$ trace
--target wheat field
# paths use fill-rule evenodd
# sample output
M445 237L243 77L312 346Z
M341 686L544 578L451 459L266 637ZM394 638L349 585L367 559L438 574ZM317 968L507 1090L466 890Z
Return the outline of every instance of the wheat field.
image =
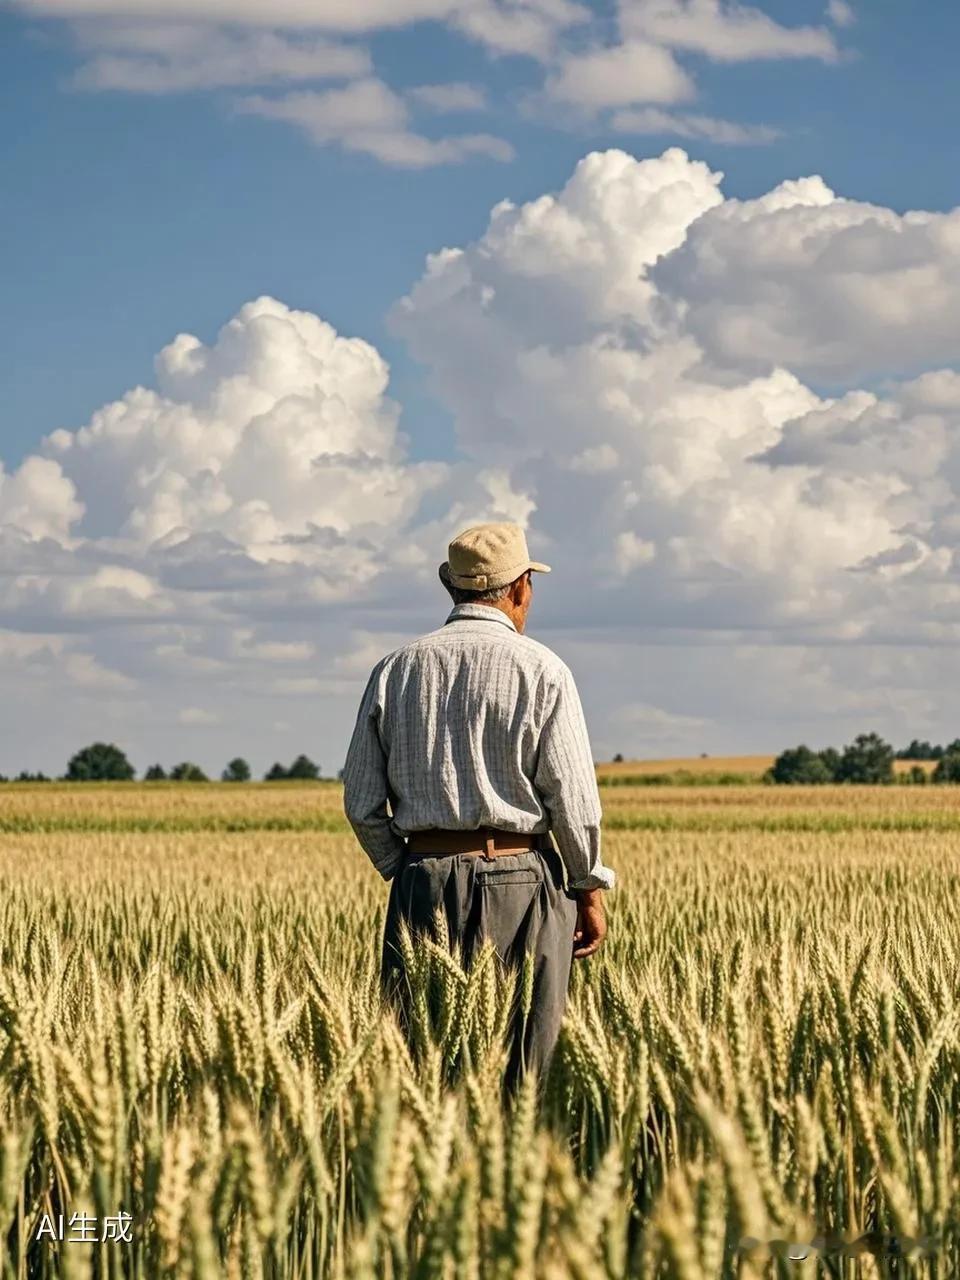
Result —
M488 953L466 975L438 942L424 941L413 954L415 1022L408 1042L376 996L377 948L386 892L342 822L339 786L121 786L0 788L0 1268L2 1277L491 1278L952 1275L957 1254L960 1027L960 816L950 788L616 788L604 792L606 860L618 870L608 943L596 960L576 966L568 1016L543 1095L502 1096L503 1034L512 999L523 1003L523 975L504 973ZM77 1239L77 1222L102 1224L128 1213L130 1242Z

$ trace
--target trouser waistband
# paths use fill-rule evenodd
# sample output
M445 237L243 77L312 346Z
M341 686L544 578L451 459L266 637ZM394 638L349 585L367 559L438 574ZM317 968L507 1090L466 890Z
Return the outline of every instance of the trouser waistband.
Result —
M474 830L436 828L411 832L407 842L408 853L418 855L436 855L463 854L483 857L488 860L498 857L546 847L548 836L544 833L524 833L489 827L482 827Z

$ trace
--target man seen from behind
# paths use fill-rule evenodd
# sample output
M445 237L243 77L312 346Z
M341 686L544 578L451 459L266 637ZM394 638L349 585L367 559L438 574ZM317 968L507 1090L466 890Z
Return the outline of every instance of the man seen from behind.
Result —
M614 873L602 863L600 848L601 804L583 711L571 670L550 648L525 634L534 572L549 573L550 566L530 559L523 527L510 521L474 525L454 537L438 573L455 604L441 626L387 654L374 667L363 693L344 768L344 811L361 845L382 877L391 883L381 954L381 979L388 994L404 979L398 939L402 920L416 934L432 931L438 907L446 919L449 945L459 944L465 963L487 938L505 963L520 966L527 951L534 957L532 1007L514 1038L511 1061L544 1072L554 1048L565 1006L572 961L595 955L606 935L604 892L614 884Z

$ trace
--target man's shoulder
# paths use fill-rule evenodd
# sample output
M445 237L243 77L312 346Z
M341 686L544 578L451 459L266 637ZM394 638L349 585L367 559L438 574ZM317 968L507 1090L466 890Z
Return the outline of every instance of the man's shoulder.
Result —
M528 635L520 634L517 638L523 651L538 659L547 673L554 675L569 674L569 669L561 657L546 644Z
M532 637L505 627L501 624L484 622L483 629L472 633L471 638L484 643L491 643L515 655L518 662L541 669L545 675L560 678L571 673L567 665L553 649ZM457 633L449 626L442 625L400 645L382 658L379 667L390 667L398 663L413 661L426 650L456 645Z

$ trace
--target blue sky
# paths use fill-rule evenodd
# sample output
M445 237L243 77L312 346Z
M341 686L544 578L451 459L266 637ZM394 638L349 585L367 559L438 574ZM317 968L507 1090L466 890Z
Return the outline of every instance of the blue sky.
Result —
M482 518L525 522L533 551L559 568L538 598L538 634L576 665L598 755L771 750L800 736L822 744L869 727L897 737L958 735L952 704L940 695L954 633L955 436L960 435L960 389L954 343L960 300L955 66L960 10L942 3L685 0L281 0L272 27L252 0L8 0L0 5L0 250L4 297L0 335L0 651L9 679L0 692L17 741L0 750L0 767L62 768L62 738L112 734L144 759L189 752L212 768L231 744L256 736L264 763L302 749L337 764L367 670L377 655L427 626L438 610L433 567L456 528ZM456 248L431 271L427 256Z
M449 419L384 323L387 310L419 274L427 252L475 238L497 199L526 200L559 185L585 150L623 145L639 156L656 154L673 140L669 133L633 138L585 122L561 130L524 117L517 103L543 76L531 57L496 55L431 21L365 39L378 72L394 87L448 80L484 85L491 103L484 127L513 143L518 157L509 165L484 158L417 171L392 168L367 157L316 146L292 127L233 114L231 89L155 95L74 90L70 80L82 62L74 23L21 12L8 4L0 13L0 163L5 177L0 211L5 299L0 346L0 377L6 390L1 455L13 464L49 429L80 426L94 409L137 382L150 381L154 352L184 326L208 338L244 300L265 292L321 313L341 331L366 336L389 358L414 449L431 456L449 449ZM819 172L838 192L897 208L948 209L960 201L960 171L955 123L955 51L960 41L960 9L932 0L909 6L876 0L856 7L856 21L837 34L845 58L836 66L805 59L719 65L692 54L703 109L720 117L771 124L784 134L770 145L733 147L698 141L695 153L724 172L727 195L755 195L785 178ZM765 3L769 15L790 26L823 22L822 3Z

